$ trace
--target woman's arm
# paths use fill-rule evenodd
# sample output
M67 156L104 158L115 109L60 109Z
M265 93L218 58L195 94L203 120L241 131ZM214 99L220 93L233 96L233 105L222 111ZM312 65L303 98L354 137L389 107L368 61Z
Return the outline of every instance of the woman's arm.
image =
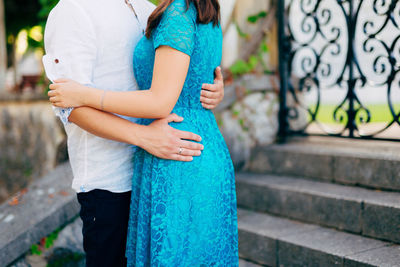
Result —
M151 88L149 90L130 92L107 92L104 98L103 103L104 110L110 112L132 117L145 118L165 118L170 114L176 103L181 93L188 72L190 61L190 57L186 54L167 46L161 46L156 50L153 77ZM101 109L101 97L97 91L94 96L88 98L89 102L85 103L90 106Z
M72 81L66 80L51 85L52 92L49 92L50 100L56 107L72 107L87 106L113 113L132 117L145 118L165 118L170 114L178 99L182 90L188 71L191 57L184 53L167 46L160 46L156 51L152 85L149 90L122 92L105 91L93 88L82 88Z

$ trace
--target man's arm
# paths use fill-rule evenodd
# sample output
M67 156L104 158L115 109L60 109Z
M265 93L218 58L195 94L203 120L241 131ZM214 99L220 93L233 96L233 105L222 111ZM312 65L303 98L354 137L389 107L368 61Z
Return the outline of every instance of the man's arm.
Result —
M50 80L61 78L71 78L83 84L92 84L92 75L97 53L96 38L92 23L83 9L73 1L65 0L59 2L48 17L45 33L45 46L46 54L44 61L46 73ZM200 137L194 134L176 130L169 126L167 122L183 120L175 115L171 115L167 119L155 122L149 126L141 126L114 115L90 108L83 107L72 110L68 109L59 109L55 111L65 123L73 123L94 135L113 140L137 145L158 157L177 160L188 161L192 160L192 156L196 156L201 153L202 145L181 139L200 141ZM179 155L180 148L184 148Z
M109 113L102 112L88 107L75 108L69 118L70 122L74 123L83 129L91 133L100 137L116 141L135 145L144 149L148 152L160 158L183 161L191 161L193 156L200 156L203 145L194 142L186 141L187 140L201 141L200 136L187 132L177 130L169 126L168 123L173 122L180 122L184 119L174 114L173 114L162 120L158 120L147 126L139 125ZM180 147L184 150L179 155Z

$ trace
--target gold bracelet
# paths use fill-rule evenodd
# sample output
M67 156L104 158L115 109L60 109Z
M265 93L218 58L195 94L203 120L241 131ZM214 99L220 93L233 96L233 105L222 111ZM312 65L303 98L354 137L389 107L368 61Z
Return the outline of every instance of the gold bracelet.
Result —
M104 100L106 92L106 90L103 90L103 93L101 99L100 106L102 111L104 111Z

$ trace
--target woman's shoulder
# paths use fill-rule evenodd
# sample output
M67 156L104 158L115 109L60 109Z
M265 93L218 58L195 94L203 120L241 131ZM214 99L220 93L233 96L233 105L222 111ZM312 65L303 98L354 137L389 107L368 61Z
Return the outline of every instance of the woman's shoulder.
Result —
M170 16L181 16L190 17L194 19L195 22L197 18L197 10L192 2L187 7L187 1L185 0L174 0L168 7L166 10L164 15L169 17Z

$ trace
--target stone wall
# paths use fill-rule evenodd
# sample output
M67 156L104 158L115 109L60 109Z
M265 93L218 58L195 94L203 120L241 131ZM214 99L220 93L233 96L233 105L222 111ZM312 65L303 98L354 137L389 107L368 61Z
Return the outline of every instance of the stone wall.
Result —
M0 202L19 190L26 187L30 182L42 176L55 167L57 163L66 159L66 140L64 131L62 126L52 111L51 105L46 100L25 101L27 100L4 98L0 102Z
M215 113L222 133L229 148L230 152L236 171L246 170L250 160L251 151L257 146L264 146L275 142L279 125L278 124L279 99L275 88L278 82L276 76L270 75L260 75L248 74L236 79L231 85L226 85L225 92L225 99Z

